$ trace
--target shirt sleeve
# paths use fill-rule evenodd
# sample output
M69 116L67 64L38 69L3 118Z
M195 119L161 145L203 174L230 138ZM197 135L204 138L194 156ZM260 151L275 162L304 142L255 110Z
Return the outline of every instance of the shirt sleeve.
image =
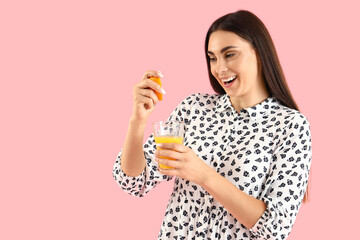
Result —
M158 170L158 164L155 160L154 154L156 149L156 146L153 134L152 133L143 146L144 155L146 162L145 167L143 171L139 176L133 177L126 175L123 171L121 167L121 161L122 149L119 153L115 162L113 166L113 176L115 180L124 191L134 196L141 197L145 196L148 192L161 182L171 180L173 176L162 175ZM168 121L182 121L187 122L187 116L189 112L189 101L192 97L190 96L181 102L169 116Z
M312 154L311 151L311 140L310 127L308 121L303 115L299 113L294 117L289 125L285 127L278 141L277 147L274 152L269 175L266 182L264 193L260 199L265 202L267 208L256 224L249 230L257 237L263 239L284 239L289 235L297 214L302 202L307 186Z

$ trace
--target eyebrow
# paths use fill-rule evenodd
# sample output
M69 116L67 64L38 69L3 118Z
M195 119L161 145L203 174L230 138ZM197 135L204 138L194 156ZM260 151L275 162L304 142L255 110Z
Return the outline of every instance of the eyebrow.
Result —
M221 49L220 53L222 53L232 48L239 48L235 46L226 46L228 47L223 47L225 48ZM207 51L208 54L214 55L214 53L210 51Z

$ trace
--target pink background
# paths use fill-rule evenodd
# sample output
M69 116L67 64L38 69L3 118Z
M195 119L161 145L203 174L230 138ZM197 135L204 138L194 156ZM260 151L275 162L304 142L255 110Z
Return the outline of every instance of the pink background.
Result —
M263 20L273 38L290 87L302 111L310 120L313 142L312 183L310 203L302 206L289 239L353 239L357 228L359 176L357 167L360 160L356 143L359 135L358 95L359 87L359 7L355 0L329 1L238 1L87 1L83 0L29 1L12 0L0 2L0 105L1 109L0 126L0 239L156 239L173 183L165 183L157 187L144 198L139 199L126 194L117 185L112 176L112 166L123 143L132 106L132 87L147 69L161 70L165 76L162 83L167 92L148 122L165 119L179 102L190 94L198 92L212 92L208 81L203 48L206 31L213 21L224 14L241 9L251 10ZM146 131L146 137L151 131L150 124Z

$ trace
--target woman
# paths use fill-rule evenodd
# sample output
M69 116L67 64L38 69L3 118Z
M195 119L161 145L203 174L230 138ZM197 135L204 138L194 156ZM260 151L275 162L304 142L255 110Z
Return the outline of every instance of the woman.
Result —
M147 71L144 75L143 80L134 86L134 107L125 143L114 165L113 174L123 190L136 196L143 196L160 182L169 180L176 176L174 189L168 205L159 235L159 239L284 239L289 235L306 190L311 160L311 141L308 120L299 112L288 88L271 38L263 23L254 15L247 11L239 11L221 17L212 24L206 36L205 49L210 81L213 88L218 94L195 94L188 97L174 110L168 120L185 121L186 129L184 145L170 143L161 145L162 150L156 150L153 136L142 146L145 125L158 100L154 91L165 93L158 85L148 78L152 76L162 77L161 72ZM175 168L173 169L157 168L159 163ZM173 157L176 162L158 157Z

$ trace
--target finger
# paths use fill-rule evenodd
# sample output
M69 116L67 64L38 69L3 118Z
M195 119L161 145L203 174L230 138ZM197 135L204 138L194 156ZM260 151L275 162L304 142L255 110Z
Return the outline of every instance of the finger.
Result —
M160 72L162 71L151 70L149 70L145 72L142 79L143 80L147 79L151 77L160 77L158 78L164 77L162 73Z
M150 109L154 107L155 103L154 102L151 98L140 95L139 95L135 98L135 102L138 104L144 104L146 107L146 109Z
M165 159L160 157L158 157L157 159L156 157L156 161L160 164L164 164L163 165L171 167L176 169L180 167L179 162L176 160Z
M149 88L162 94L165 94L165 90L157 83L149 79L146 79L142 81L137 85L138 88L143 89L147 89Z
M170 150L166 150L160 149L162 150L156 150L155 152L155 156L160 157L172 158L173 159L180 160L181 158L181 153L180 153L176 151Z
M158 147L163 149L172 150L176 151L181 153L186 152L186 146L182 145L184 144L174 143L158 143L157 146Z
M151 89L146 87L146 83L144 86L143 83L142 83L134 87L133 92L133 94L135 97L139 95L151 98L155 104L158 102L158 98L154 91L154 90Z
M154 103L156 104L158 102L158 98L154 91L149 89L140 89L138 92L139 95L146 97L151 98Z
M164 175L173 176L178 176L178 170L176 169L164 169L159 167L159 172Z

